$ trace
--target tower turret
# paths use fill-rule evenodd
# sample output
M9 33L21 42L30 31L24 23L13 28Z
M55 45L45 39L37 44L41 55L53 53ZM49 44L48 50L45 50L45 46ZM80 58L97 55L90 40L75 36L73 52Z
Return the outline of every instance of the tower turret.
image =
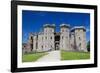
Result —
M43 46L45 50L46 51L53 50L54 48L54 36L55 28L55 24L45 24L44 27L44 46Z
M75 27L71 29L71 32L74 32L75 38L74 36L75 40L75 49L79 51L83 51L86 52L87 51L86 44L86 30L84 26L78 26L80 27Z
M70 42L69 39L70 41L69 34L70 31L68 30L70 29L70 25L68 24L61 24L60 27L60 34L61 32L60 37L60 49L62 50L69 51L70 49Z

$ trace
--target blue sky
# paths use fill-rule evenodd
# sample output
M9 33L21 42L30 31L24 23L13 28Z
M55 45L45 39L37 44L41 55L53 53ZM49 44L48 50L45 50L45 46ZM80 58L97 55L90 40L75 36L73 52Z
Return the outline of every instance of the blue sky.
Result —
M22 13L22 42L27 42L29 34L29 33L34 32L32 33L37 32L39 32L42 28L44 24L55 24L56 26L56 32L59 32L60 30L60 26L59 28L60 24L64 23L66 24L70 24L71 28L75 26L83 26L85 27L87 31L86 32L86 39L87 41L90 40L90 14L86 13L78 13L72 12L74 13L70 12L52 12L48 11L50 12L44 11L35 11L23 10Z

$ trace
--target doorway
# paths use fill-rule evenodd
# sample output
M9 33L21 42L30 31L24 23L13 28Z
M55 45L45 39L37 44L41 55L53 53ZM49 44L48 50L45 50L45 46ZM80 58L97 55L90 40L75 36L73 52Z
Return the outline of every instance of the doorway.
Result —
M61 34L57 33L55 35L55 50L59 50L60 46L60 35Z

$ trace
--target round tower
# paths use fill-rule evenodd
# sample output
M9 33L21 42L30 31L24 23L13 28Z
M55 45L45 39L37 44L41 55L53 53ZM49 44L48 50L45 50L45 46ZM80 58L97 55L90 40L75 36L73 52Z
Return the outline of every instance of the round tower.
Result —
M44 27L44 45L43 46L45 51L49 51L54 49L54 36L55 28L55 24L50 24L52 25L48 24L45 24Z
M61 32L60 37L60 48L61 50L70 51L70 40L69 36L70 30L69 32L70 28L70 25L68 24L61 24L60 27L60 34Z
M86 30L84 26L80 26L78 27L79 26L72 28L71 31L74 32L74 36L75 40L74 38L75 42L75 49L79 51L82 51L87 52L86 43Z

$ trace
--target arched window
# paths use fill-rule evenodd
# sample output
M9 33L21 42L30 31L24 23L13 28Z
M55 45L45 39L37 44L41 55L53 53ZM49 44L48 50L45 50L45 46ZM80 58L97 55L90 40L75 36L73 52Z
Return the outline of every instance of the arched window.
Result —
M32 35L31 37L31 41L33 39Z
M47 37L44 38L47 39Z
M81 47L81 42L79 45L80 49Z
M50 38L52 41L52 36Z
M63 40L63 35L62 38Z
M79 39L80 40L81 40L80 36Z
M46 49L46 46L45 47Z
M42 48L43 50L43 45L41 46Z
M52 44L51 47L52 49Z

